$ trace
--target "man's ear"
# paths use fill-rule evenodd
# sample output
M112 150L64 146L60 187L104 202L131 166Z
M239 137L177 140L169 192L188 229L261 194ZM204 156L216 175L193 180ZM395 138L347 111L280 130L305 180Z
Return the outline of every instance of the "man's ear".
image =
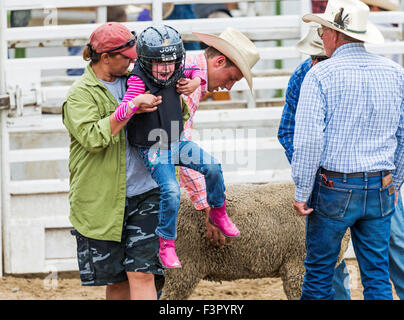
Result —
M108 53L104 53L102 54L101 55L100 61L101 60L102 60L104 64L109 64L109 59L110 55L109 57Z
M342 33L339 32L333 29L332 28L333 35L333 39L335 42L339 40L343 37Z
M215 57L215 62L214 64L216 68L221 68L225 66L227 61L226 62L226 57L222 55L220 55Z

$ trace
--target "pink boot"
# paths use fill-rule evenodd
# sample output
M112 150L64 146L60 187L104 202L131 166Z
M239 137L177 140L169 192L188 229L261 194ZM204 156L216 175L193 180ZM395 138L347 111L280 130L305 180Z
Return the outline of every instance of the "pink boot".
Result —
M234 223L231 221L226 212L226 203L225 201L221 208L211 208L209 215L209 219L210 223L219 228L220 230L225 236L230 237L238 237L240 234L240 232Z
M180 262L176 254L175 249L175 244L174 240L167 240L163 238L159 237L160 242L160 246L159 251L160 260L164 268L180 268L182 267Z

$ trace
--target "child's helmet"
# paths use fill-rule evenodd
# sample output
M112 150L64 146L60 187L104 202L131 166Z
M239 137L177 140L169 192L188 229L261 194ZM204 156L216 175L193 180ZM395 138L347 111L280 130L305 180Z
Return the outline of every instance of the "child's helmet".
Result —
M168 86L176 83L179 78L183 77L183 74L185 62L185 51L181 36L174 28L166 25L159 25L146 28L138 37L136 48L138 56L138 60L141 68L152 81L161 87ZM175 61L175 70L172 76L168 79L164 80L156 79L152 73L152 61L160 62Z

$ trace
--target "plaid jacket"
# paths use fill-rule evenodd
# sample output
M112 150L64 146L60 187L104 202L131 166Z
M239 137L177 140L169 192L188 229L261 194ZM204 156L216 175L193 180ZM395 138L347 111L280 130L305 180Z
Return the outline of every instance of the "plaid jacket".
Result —
M207 200L206 188L204 176L197 172L191 169L183 167L180 167L180 186L185 188L187 193L191 200L196 210L202 210L209 207ZM184 134L185 138L192 140L193 119L200 102L207 92L207 62L203 52L196 56L187 56L187 64L197 65L203 73L204 79L206 79L206 83L202 85L189 96L184 96L189 106L190 117L184 124Z
M294 72L289 80L285 98L285 103L278 131L278 139L282 146L284 147L286 156L290 164L291 163L293 154L293 139L295 127L295 117L300 93L300 89L303 82L305 76L312 66L311 58L309 58L299 65Z

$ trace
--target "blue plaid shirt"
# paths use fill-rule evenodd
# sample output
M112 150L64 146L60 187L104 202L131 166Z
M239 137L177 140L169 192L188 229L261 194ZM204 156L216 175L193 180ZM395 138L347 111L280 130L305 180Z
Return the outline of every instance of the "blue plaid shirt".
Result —
M308 72L302 84L296 116L296 122L294 140L294 150L292 162L292 176L296 186L295 197L296 201L306 202L311 194L314 183L316 172L320 166L328 170L346 173L391 170L393 174L393 183L398 191L404 179L404 69L393 61L367 52L362 43L350 43L341 46L335 51L331 58L316 65Z
M291 163L293 154L293 139L295 127L295 116L299 98L301 87L305 76L312 66L312 62L311 57L299 65L294 72L291 77L289 81L285 99L286 99L280 123L278 131L278 139L282 146L284 147L286 156L290 164Z

